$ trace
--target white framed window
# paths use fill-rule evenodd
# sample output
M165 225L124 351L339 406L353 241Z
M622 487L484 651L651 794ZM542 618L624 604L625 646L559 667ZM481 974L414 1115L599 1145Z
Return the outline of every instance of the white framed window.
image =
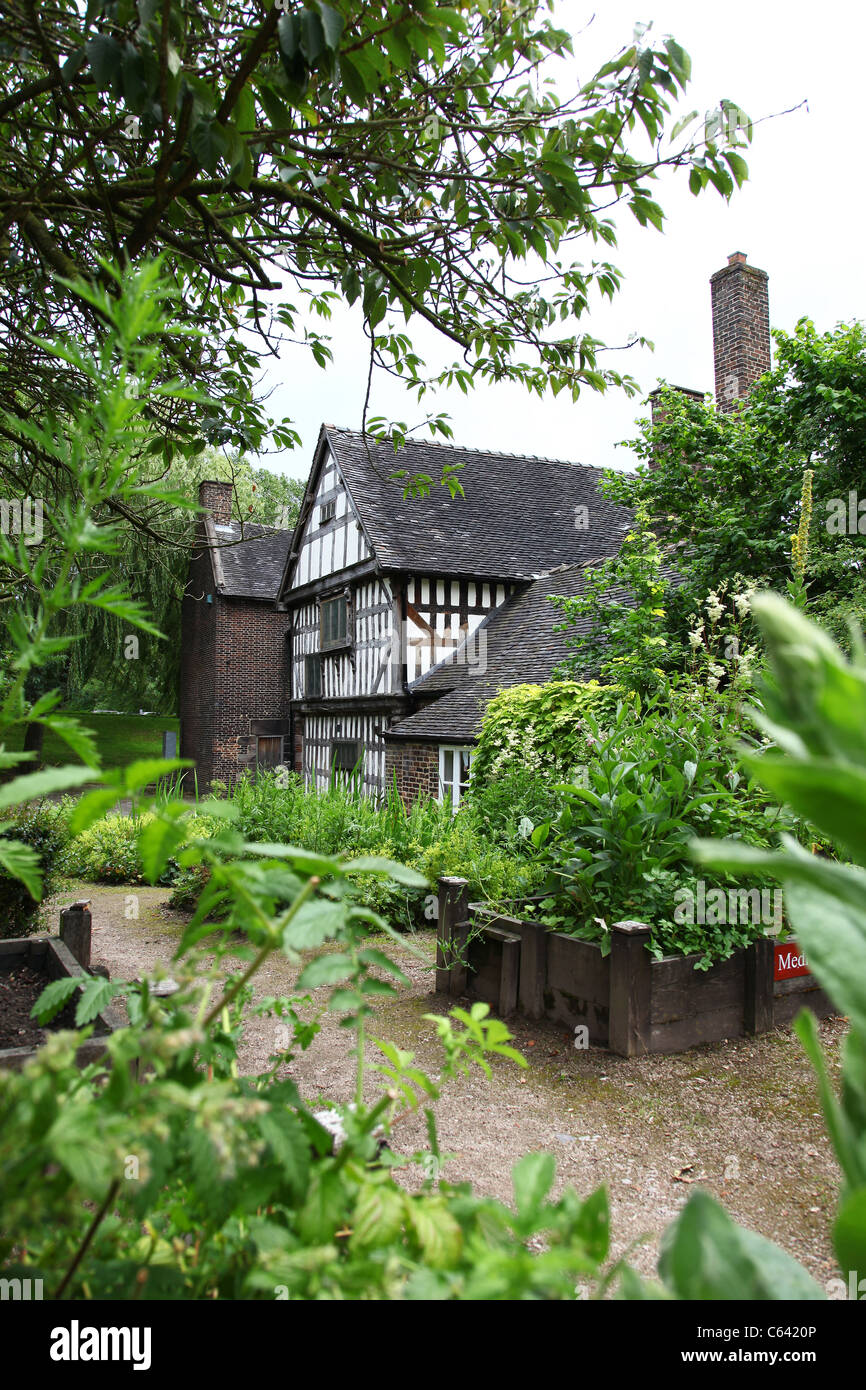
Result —
M439 745L439 801L444 803L448 796L451 801L452 811L456 812L460 805L468 788L472 755L471 746L453 745Z

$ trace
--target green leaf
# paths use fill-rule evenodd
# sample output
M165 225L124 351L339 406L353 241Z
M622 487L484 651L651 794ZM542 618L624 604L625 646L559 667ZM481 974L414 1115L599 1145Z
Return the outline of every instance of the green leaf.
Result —
M367 966L376 965L391 975L401 983L406 984L410 983L404 972L383 952L373 947L362 950L359 954L359 960Z
M342 1228L345 1211L346 1199L339 1172L320 1163L314 1169L306 1200L298 1215L298 1233L302 1241L308 1244L319 1244L331 1239L336 1231Z
M328 47L332 49L338 49L341 35L344 27L344 20L340 13L322 0L314 0L321 22L325 41Z
M344 873L367 872L386 874L395 881L409 887L420 888L429 888L429 880L416 871L398 862L379 856L363 856L342 863L341 867Z
M593 1260L600 1264L607 1258L610 1244L610 1210L606 1186L601 1186L584 1201L574 1228L574 1235L584 1243L587 1253Z
M95 769L78 765L47 769L15 778L0 787L0 811L24 802L41 798L53 792L66 790L100 778L100 773Z
M861 1273L866 1269L866 1186L862 1186L849 1196L839 1211L833 1227L834 1246L841 1266L846 1274L852 1270Z
M340 71L343 85L351 100L357 105L363 105L366 101L369 92L374 88L365 81L364 70L347 56L342 55L340 59Z
M66 1003L75 993L81 982L79 978L73 977L63 977L53 981L45 987L30 1012L30 1017L35 1019L42 1026L58 1014Z
M300 34L296 15L291 12L282 16L277 24L278 43L282 54L289 59L294 59L298 50Z
M149 96L147 77L143 55L128 41L124 47L122 61L122 89L125 106L134 113L141 114L145 109Z
M295 951L309 950L320 946L339 932L346 922L346 909L343 902L335 902L325 897L306 902L299 911L284 928L281 944L283 948Z
M83 989L81 997L76 1008L76 1026L81 1027L92 1021L110 1002L114 995L118 993L122 987L122 982L107 980L101 977L95 977L88 980Z
M39 901L42 895L43 885L40 856L33 847L13 839L0 839L0 866L7 874L23 883L34 900ZM3 823L0 827L1 831L9 823Z
M858 1187L866 1176L859 1156L857 1142L847 1115L840 1105L828 1076L815 1018L811 1011L803 1009L794 1020L794 1029L815 1072L825 1124L839 1164L848 1183L853 1187Z
M351 956L344 953L328 953L316 958L305 967L296 983L299 990L312 989L325 985L335 984L352 976L355 969Z
M406 1203L411 1226L423 1254L424 1262L433 1269L454 1267L460 1257L463 1239L461 1228L444 1203L428 1196L410 1198Z
M300 1201L306 1191L310 1166L310 1147L303 1127L292 1113L272 1106L269 1112L260 1118L259 1125L262 1134L270 1146L296 1201Z
M243 850L246 854L265 858L290 861L295 868L308 875L333 876L340 873L342 868L338 861L295 846L288 846L276 843L244 842Z
M797 1261L769 1240L737 1225L722 1207L705 1192L697 1191L692 1195L680 1214L663 1235L658 1270L666 1285L681 1299L733 1301L822 1300L826 1297L820 1287Z
M180 769L195 766L191 759L146 759L132 762L122 770L123 783L127 794L134 795L167 774Z
M96 767L101 760L95 738L91 731L82 726L75 717L53 714L41 721L58 736L89 766Z
M110 36L99 34L85 44L87 56L99 91L105 91L112 87L120 70L122 58L121 46Z
M292 130L294 122L290 109L283 101L269 84L262 82L259 87L259 96L271 126L275 129L284 130Z
M169 820L160 816L144 825L139 833L138 846L145 876L152 884L157 882L174 850L186 839L186 827L175 820Z
M352 1247L365 1248L389 1246L398 1241L403 1225L405 1213L405 1196L390 1183L369 1182L361 1189L352 1218L352 1235L350 1243Z
M557 1165L552 1154L537 1152L528 1154L512 1167L512 1178L516 1207L520 1216L526 1220L532 1220L537 1216L553 1184Z
M842 765L838 760L814 757L798 758L792 756L778 757L765 755L744 760L749 768L765 787L782 803L786 803L825 832L832 839L839 842L859 864L866 865L866 768Z
M215 172L219 161L226 156L228 145L226 134L222 126L211 116L202 116L193 128L190 137L190 147L197 161L207 172Z
M300 32L299 45L301 52L311 67L315 65L325 48L325 40L323 24L318 14L304 8L300 12L298 19Z
M101 788L85 794L78 801L70 814L69 827L72 834L77 835L85 830L113 808L122 794L122 788L118 785L106 788Z

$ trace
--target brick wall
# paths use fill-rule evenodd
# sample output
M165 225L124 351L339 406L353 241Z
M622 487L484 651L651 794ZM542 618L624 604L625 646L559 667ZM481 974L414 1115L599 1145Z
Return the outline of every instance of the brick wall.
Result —
M386 786L392 786L396 775L397 786L404 803L408 806L420 797L437 798L439 790L439 746L422 743L411 743L402 741L386 741L385 766L385 776Z
M211 480L204 480L199 485L198 499L200 505L210 511L215 523L225 525L231 523L231 516L233 496L233 484Z
M182 756L194 758L200 787L208 786L213 778L230 783L236 780L244 765L238 761L238 740L251 733L254 722L289 718L288 645L286 638L292 615L277 612L269 602L223 597L215 592L209 554L203 551L193 559L186 594L183 601L180 711Z
M711 286L716 399L719 410L728 411L734 408L738 400L746 396L756 379L771 367L771 354L767 273L747 264L745 253L737 252L729 257L728 265L711 277Z

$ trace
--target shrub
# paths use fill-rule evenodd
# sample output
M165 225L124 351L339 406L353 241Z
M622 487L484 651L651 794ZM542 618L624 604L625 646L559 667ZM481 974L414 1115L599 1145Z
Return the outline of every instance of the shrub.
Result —
M25 808L2 834L2 838L15 840L29 846L38 854L43 878L43 896L47 897L58 888L64 850L69 838L68 821L69 802L65 797L62 802L45 800ZM0 871L0 938L4 939L31 934L39 928L40 907L22 881Z
M538 909L542 922L608 947L611 923L632 917L652 924L650 948L656 956L698 952L702 969L764 933L764 922L688 923L678 912L677 889L695 885L687 847L692 836L729 836L759 847L767 846L777 829L784 828L808 838L808 827L777 805L735 768L714 714L666 696L647 706L637 720L628 706L620 706L613 729L605 734L587 715L591 739L597 745L583 786L562 787L563 808L553 821L538 826L532 837L548 870L547 895ZM728 884L725 876L708 879L708 888Z
M143 882L145 877L138 846L138 837L141 830L154 819L152 812L136 816L113 813L103 817L78 835L70 838L58 862L58 866L65 875L97 882L117 884ZM192 815L186 823L187 833L194 836L207 836L213 833L215 822L206 816ZM158 881L163 885L172 883L179 872L177 860L171 857Z
M561 680L541 685L523 684L502 691L487 706L472 764L472 784L480 790L488 787L495 779L522 771L561 781L573 779L577 768L586 764L592 751L587 741L586 715L591 714L603 724L614 717L618 703L624 698L619 686L604 686L595 681L581 682Z

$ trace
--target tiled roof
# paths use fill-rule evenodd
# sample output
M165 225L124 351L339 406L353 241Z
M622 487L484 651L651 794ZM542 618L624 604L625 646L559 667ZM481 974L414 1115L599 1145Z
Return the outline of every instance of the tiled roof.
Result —
M218 591L226 596L252 598L272 601L276 599L291 540L291 531L245 522L242 531L239 523L233 522L229 525L214 525L213 532L218 548L213 557L222 568L223 582L218 585Z
M395 455L392 447L355 432L326 425L322 430L345 478L380 563L385 569L426 570L450 575L532 579L564 564L573 564L617 552L630 522L630 512L605 500L597 490L603 471L589 466L541 458L467 449L429 442L410 441ZM404 499L400 483L388 480L395 470L427 474L433 479L428 497ZM453 497L440 482L443 464L455 467L466 496Z

